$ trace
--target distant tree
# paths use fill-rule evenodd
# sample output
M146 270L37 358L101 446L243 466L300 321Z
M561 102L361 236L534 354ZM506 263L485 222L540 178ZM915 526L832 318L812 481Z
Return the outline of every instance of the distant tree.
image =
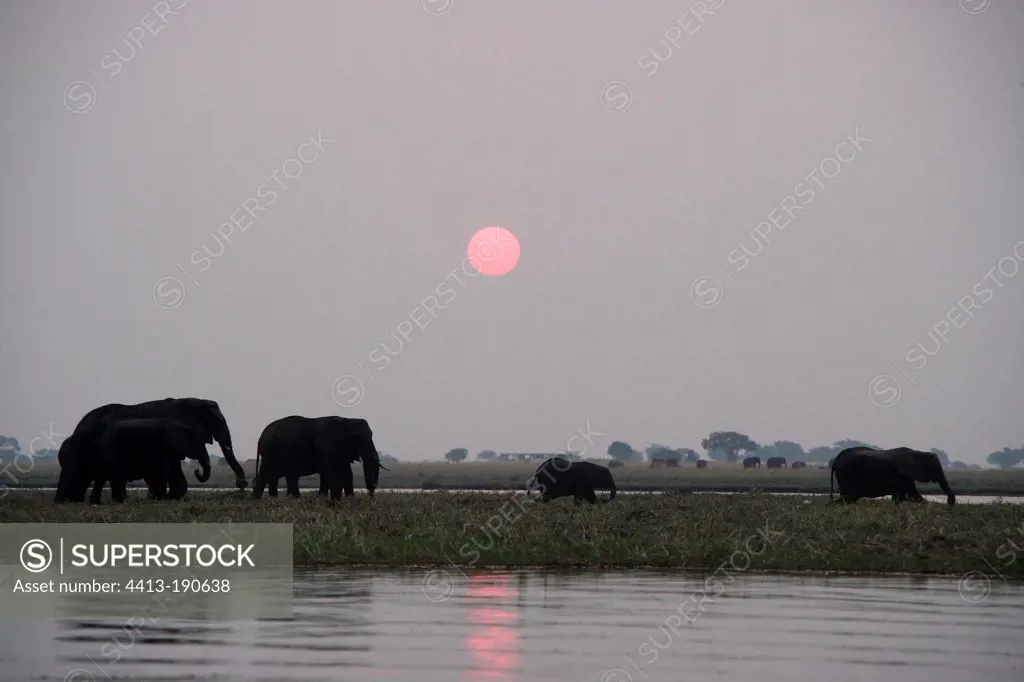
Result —
M608 446L607 453L614 459L629 461L642 460L643 456L626 443L619 441L614 441Z
M730 462L737 462L740 451L749 452L759 449L759 445L747 436L737 432L714 432L701 441L701 446L709 453L715 450L722 450L726 455L726 460Z
M875 449L883 449L878 446L851 439L843 439L835 442L833 447L836 454L847 448L856 447L867 447Z
M933 447L930 451L938 456L939 460L943 467L950 467L951 463L948 454L942 450Z
M694 462L700 460L700 455L694 450L687 448L680 448L675 451L680 455L680 457L687 462Z
M779 456L785 457L789 461L800 460L804 459L805 454L801 445L796 442L781 440L773 442L772 446Z
M445 455L445 459L450 462L459 462L465 460L468 455L468 450L465 448L456 448L448 451Z
M958 460L954 460L949 463L949 468L954 469L968 469L968 464Z
M805 455L805 461L821 463L826 463L836 455L839 451L827 446L818 446L808 451Z
M1020 449L1013 449L1005 447L1000 451L992 452L987 456L986 460L990 463L1002 469L1010 469L1020 462L1024 460L1024 446Z
M483 450L485 451L478 452L476 456L476 460L482 460L489 461L497 459L497 452L489 450Z
M648 459L658 458L668 460L677 460L682 458L682 454L676 450L660 444L652 444L645 448L645 453Z
M389 454L381 454L379 458L383 461L392 462L400 462L397 458Z
M0 453L9 453L16 454L20 452L20 446L18 441L16 438L0 435Z

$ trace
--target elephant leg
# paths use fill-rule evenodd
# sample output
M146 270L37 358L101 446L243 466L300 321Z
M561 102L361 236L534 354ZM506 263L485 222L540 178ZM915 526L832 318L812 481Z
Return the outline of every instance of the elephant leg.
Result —
M101 500L103 487L106 482L106 478L97 478L95 480L90 498L90 503L96 505L101 504ZM85 487L89 487L87 483Z
M257 499L261 498L266 487L266 483L265 476L259 471L253 481L252 499Z
M114 501L119 503L123 503L126 501L127 489L127 480L123 479L112 479L110 482L111 494Z
M268 496L276 498L278 495L278 487L279 479L271 479L268 483Z
M176 460L170 469L167 483L168 491L167 495L170 499L179 500L185 496L188 486L187 480L184 473L181 468L179 461Z
M584 493L584 497L589 503L593 504L597 504L597 498L594 489L590 489Z
M341 462L334 465L337 470L338 478L340 478L340 487L344 492L344 496L349 497L354 496L353 476L349 462Z
M290 497L300 497L299 484L299 476L286 476L286 481L287 495Z
M329 457L324 457L319 461L320 477L320 495L326 497L329 493L331 501L339 501L342 495L342 485L341 481L342 475L339 471L339 465L336 460Z

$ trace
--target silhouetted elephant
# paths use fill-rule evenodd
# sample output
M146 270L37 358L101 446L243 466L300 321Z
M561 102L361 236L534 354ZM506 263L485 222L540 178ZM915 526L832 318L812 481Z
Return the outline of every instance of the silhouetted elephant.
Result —
M706 460L698 460L696 463L698 469L708 468L708 461Z
M95 484L90 502L99 503L103 485L109 479L113 499L117 502L125 502L127 482L144 479L149 489L150 497L157 499L181 499L187 491L187 482L180 463L186 458L194 459L208 470L210 463L203 432L187 424L169 418L122 419L110 423L99 436L98 449L100 453L95 472Z
M791 464L790 468L793 469L799 469L806 468L806 463L802 461L795 461Z
M379 477L379 469L389 470L380 463L379 454L374 444L372 430L365 419L330 416L314 418L293 415L270 423L263 431L258 441L257 470L253 485L253 497L259 500L265 487L269 487L269 496L277 497L278 480L282 477L286 478L287 495L299 497L299 477L320 474L319 494L325 496L329 490L332 501L339 499L343 489L346 496L354 495L351 464L357 460L361 461L368 495L373 496Z
M236 475L236 485L243 489L247 484L243 471L234 456L230 433L223 414L215 401L196 398L169 398L136 404L108 404L92 410L83 417L72 434L62 443L57 455L61 470L54 502L84 502L89 483L95 479L102 464L102 455L98 447L100 436L111 423L118 420L138 418L172 418L201 432L204 443L218 442L225 459ZM194 474L199 482L208 481L210 474L209 456L201 463L202 471L196 470ZM98 503L98 495L94 489L92 501Z
M896 504L905 501L924 501L917 489L913 482L936 482L946 495L948 504L955 505L955 497L946 480L940 460L936 454L903 447L886 450L878 450L867 447L846 448L835 457L830 471L830 500L833 500L833 481L838 484L841 502L854 503L859 499L892 495Z
M610 496L601 502L611 501L616 495L616 487L610 469L587 461L572 462L562 457L553 457L543 462L528 482L529 491L540 490L540 500L546 503L559 497L572 495L578 505L583 499L593 504L598 502L594 489L610 489Z
M786 468L786 458L782 457L771 457L767 459L766 464L767 468L771 469L782 468Z
M746 457L743 461L743 469L752 468L761 468L761 461L760 457L756 456Z

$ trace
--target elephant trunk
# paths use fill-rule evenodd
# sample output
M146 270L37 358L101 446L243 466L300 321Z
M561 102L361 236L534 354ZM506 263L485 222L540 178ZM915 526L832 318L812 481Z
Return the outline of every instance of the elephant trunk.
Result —
M203 456L199 459L199 463L203 470L195 469L194 474L198 482L204 483L209 480L211 473L211 462L208 453L204 446L203 451Z
M225 420L221 417L218 424L214 427L213 437L217 442L221 449L225 459L236 476L235 484L238 489L243 490L247 487L247 483L244 471L236 458L234 453L230 434ZM207 462L206 469L207 473L205 478L209 479L209 465ZM202 480L206 480L201 478L197 475L197 479Z
M947 496L947 502L950 506L955 505L955 496L947 481L943 471L940 468L936 477L936 481L940 487Z
M371 440L368 444L365 455L361 457L364 471L364 480L369 497L373 495L379 481L379 469L383 467L380 462L379 454Z

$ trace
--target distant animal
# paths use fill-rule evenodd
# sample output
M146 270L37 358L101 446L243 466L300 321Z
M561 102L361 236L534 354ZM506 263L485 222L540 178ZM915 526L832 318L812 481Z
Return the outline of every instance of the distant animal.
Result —
M767 468L771 469L782 468L786 468L786 458L782 457L771 457L767 459L766 464Z
M610 490L610 496L601 502L608 502L615 498L616 494L615 482L609 469L589 461L572 462L562 457L552 457L542 463L528 482L529 491L539 491L541 502L546 503L559 497L572 495L577 504L584 500L593 504L598 502L594 489Z
M748 456L743 461L743 469L754 468L761 468L761 461L760 457L756 456Z
M706 460L698 460L696 463L698 469L708 468L708 461Z
M802 461L795 461L791 464L790 468L795 469L807 468L806 467L806 463Z
M326 496L329 492L332 500L339 500L343 491L346 496L354 495L351 463L361 461L368 495L372 497L377 486L380 469L389 470L380 463L379 454L374 444L372 431L366 419L328 416L314 418L293 415L269 423L260 435L257 448L257 470L253 485L253 498L259 499L267 486L271 497L277 497L278 480L282 477L286 478L287 494L292 497L299 497L299 477L316 474L320 476L319 495Z
M669 468L680 468L681 463L679 458L674 458L672 459L668 459L666 466Z
M854 503L861 498L871 498L892 495L895 504L905 501L920 502L924 501L913 482L936 482L947 496L947 504L955 505L955 496L945 477L940 460L936 454L904 447L882 450L861 446L844 449L834 459L830 473L830 501L833 500L833 483L838 484L841 503Z
M667 465L667 460L662 458L654 458L650 460L649 468L665 468Z
M614 459L609 461L608 468L620 468L624 466L624 462L620 460Z

